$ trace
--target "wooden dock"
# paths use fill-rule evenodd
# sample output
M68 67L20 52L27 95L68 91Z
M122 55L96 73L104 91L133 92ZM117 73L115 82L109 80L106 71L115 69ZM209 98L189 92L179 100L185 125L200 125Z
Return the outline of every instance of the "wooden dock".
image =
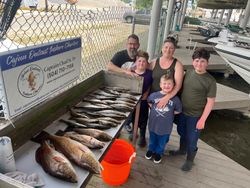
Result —
M185 69L189 69L192 68L192 55L194 47L204 47L212 51L213 51L213 45L209 44L205 44L196 41L201 41L205 39L205 37L201 36L198 32L193 29L188 28L184 28L181 32L178 33L179 39L178 43L178 47L175 52L175 57L179 59L182 63L183 64ZM233 72L232 68L228 65L226 63L222 58L218 55L211 54L208 69L212 71L219 71L225 73L231 73Z
M144 158L147 148L136 148L137 156L132 168L127 182L119 187L130 188L157 188L161 187L174 188L250 188L250 171L245 168L234 161L200 140L198 144L199 150L196 157L193 169L189 172L183 172L180 168L185 160L185 156L172 157L167 154L169 149L174 149L178 147L179 138L174 127L174 129L168 145L167 146L166 155L164 155L161 164L154 164L152 160L148 160ZM104 183L99 175L93 175L86 187L89 188L108 188L113 187ZM127 139L128 135L125 131L121 134L121 139Z
M216 102L213 110L230 109L247 112L250 108L250 98L248 94L244 93L223 85L217 83L217 93ZM189 49L190 46L203 47L210 49L214 46L210 44L206 44L198 42L197 43L194 41L202 41L205 37L201 36L194 28L192 29L188 28L184 28L181 32L178 33L179 38L178 47L175 52L175 57L179 59L182 63L184 65L184 69L189 69L193 68L192 65L192 58L193 48ZM233 72L232 68L218 55L211 54L209 63L208 70L218 72L222 72L227 74Z
M137 157L132 167L130 175L127 182L119 187L130 188L156 188L160 187L177 188L250 188L250 171L207 144L200 139L198 144L199 150L195 161L195 165L190 173L183 172L180 168L185 160L185 156L172 157L167 154L164 156L161 164L156 164L144 158L147 148L140 148L136 145ZM244 111L250 109L250 99L248 94L244 93L223 85L217 83L217 95L214 110L229 109ZM196 43L193 41L189 42L188 39L202 39L205 37L195 34L195 31L190 31L190 29L184 28L179 34L179 48L175 50L175 55L183 64L185 69L192 68L192 63L191 56L194 50L185 48L188 46L207 47L211 48L211 46L206 44ZM217 71L228 73L232 71L232 70L224 61L220 56L211 54L208 70ZM103 182L100 175L93 175L86 188L108 188L112 187ZM176 128L174 129L166 150L178 148L179 140L179 136L177 135ZM123 131L120 138L128 140L128 135L126 131Z

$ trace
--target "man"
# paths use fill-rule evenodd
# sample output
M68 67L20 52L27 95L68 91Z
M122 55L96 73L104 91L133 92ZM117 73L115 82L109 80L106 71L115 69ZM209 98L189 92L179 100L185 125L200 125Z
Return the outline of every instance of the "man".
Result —
M139 48L140 47L139 38L137 35L133 34L132 34L128 36L126 45L126 49L118 52L113 56L111 60L107 65L107 70L119 73L124 73L131 76L138 76L135 72L131 72L131 69L133 65L136 60L137 51ZM126 130L130 133L132 132L132 123L130 118L127 122L127 123L125 126Z
M118 52L114 55L109 63L108 62L107 69L110 71L121 73L124 73L132 76L136 76L136 74L130 71L130 69L133 65L134 61L135 63L137 51L140 46L138 35L132 34L128 36L128 37L126 45L126 49Z

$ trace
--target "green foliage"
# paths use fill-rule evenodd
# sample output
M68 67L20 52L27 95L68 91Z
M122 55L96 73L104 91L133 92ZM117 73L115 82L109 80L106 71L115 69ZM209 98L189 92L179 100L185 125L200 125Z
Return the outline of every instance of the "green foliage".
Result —
M132 1L130 0L120 0L126 3L130 3Z
M136 8L141 9L148 9L152 7L153 0L136 0Z

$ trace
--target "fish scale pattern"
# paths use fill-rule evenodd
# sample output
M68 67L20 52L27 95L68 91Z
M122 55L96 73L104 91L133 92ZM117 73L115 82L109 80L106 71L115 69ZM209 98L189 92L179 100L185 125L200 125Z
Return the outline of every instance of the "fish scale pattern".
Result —
M19 8L9 28L6 33L0 41L0 45L1 51L6 51L19 48L37 45L69 38L81 37L82 41L82 48L81 71L79 79L75 82L55 94L54 97L73 86L85 80L106 67L106 63L110 60L114 53L124 48L127 37L132 32L132 25L124 22L122 17L124 12L128 10L128 7L117 7L97 8L94 10L86 10L80 9L75 5L66 4L54 5L49 4L47 7L36 9L25 8L23 7ZM135 32L141 39L141 49L145 50L147 42L148 26L142 25L136 25ZM5 107L5 103L2 95L0 93L0 114L5 112L1 109ZM0 1L0 19L1 21L3 11L4 1ZM3 41L9 41L7 43Z

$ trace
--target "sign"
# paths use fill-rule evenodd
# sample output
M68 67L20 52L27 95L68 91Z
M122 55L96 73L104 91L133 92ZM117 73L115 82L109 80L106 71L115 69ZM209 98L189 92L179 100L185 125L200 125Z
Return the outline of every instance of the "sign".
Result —
M1 9L4 4L4 6L2 10L0 10L4 13L1 13L0 28L0 39L4 38L3 37L6 33L17 11L20 6L21 2L21 0L3 0L1 7Z
M0 54L0 59L1 65L0 67L3 87L8 109L8 113L11 118L21 113L42 102L53 94L76 80L80 76L81 56L81 38L76 38L74 39L69 39L58 42L49 43L29 48L25 48L7 52Z

